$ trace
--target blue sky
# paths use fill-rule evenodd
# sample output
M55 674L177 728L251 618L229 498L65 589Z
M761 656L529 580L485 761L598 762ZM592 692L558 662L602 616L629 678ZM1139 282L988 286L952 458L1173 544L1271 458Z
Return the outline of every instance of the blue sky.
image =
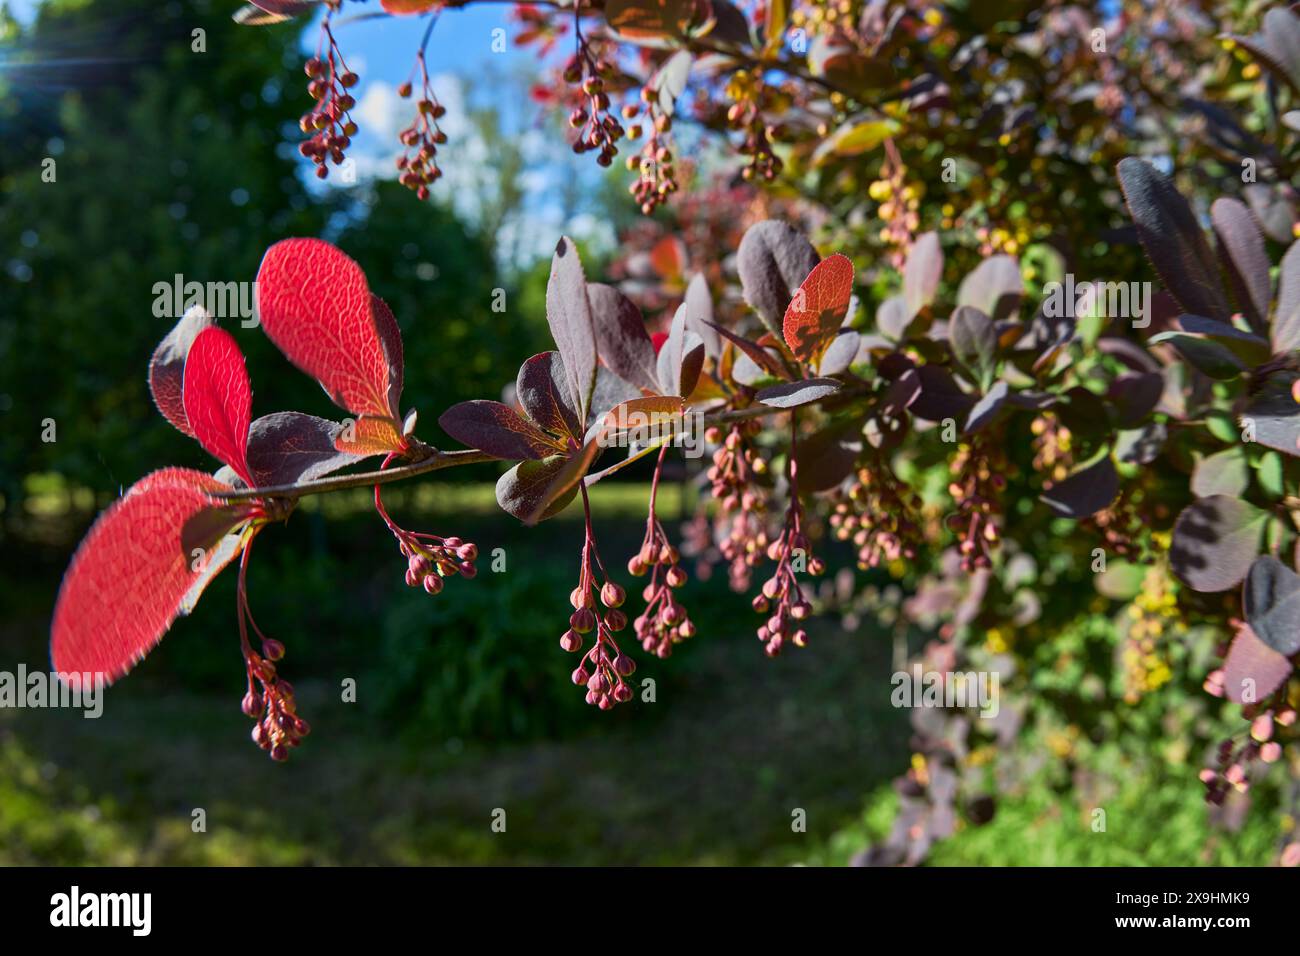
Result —
M559 130L526 96L528 82L541 77L543 68L534 49L518 49L512 41L517 29L510 22L511 3L485 3L441 13L426 52L435 92L449 109L443 125L450 139L442 154L445 177L434 188L434 199L450 204L465 218L473 220L479 198L489 188L492 155L465 114L469 107L494 107L502 116L502 128L523 148L528 164L523 180L526 196L516 234L501 239L519 249L526 257L551 250L561 231L602 244L613 241L606 228L589 215L573 214L556 198L575 183L596 184L600 172L590 157L573 157ZM378 0L361 3L347 2L335 20L334 32L349 66L361 76L354 115L361 129L351 150L359 177L394 178L394 160L400 148L396 134L413 116L414 102L398 98L395 89L409 77L427 21L425 17L365 17L380 10ZM285 24L248 29L300 30L304 53L315 53L320 15ZM11 11L23 22L29 21L42 0L8 0ZM287 121L292 123L309 102L305 95L285 103ZM505 30L505 48L493 51L494 31ZM311 188L318 188L309 162L301 160ZM241 0L216 0L235 12ZM324 188L333 188L338 177L332 177Z

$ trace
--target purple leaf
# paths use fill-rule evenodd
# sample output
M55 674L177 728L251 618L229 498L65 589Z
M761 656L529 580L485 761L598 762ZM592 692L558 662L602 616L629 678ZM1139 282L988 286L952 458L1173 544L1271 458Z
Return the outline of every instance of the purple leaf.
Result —
M253 477L259 487L293 484L316 479L360 461L363 456L348 454L337 449L336 441L345 429L343 424L299 412L287 411L269 414L254 420L250 426L247 449L247 461Z
M585 420L595 382L597 359L596 342L585 278L576 247L568 237L562 237L556 248L546 291L546 313L552 336L563 359L565 374L570 386L571 405L579 421Z
M588 283L587 290L599 356L606 366L621 378L641 388L653 391L660 390L656 375L656 357L654 347L646 330L643 316L635 304L614 287L597 283Z
M721 353L721 339L712 324L714 317L713 303L704 275L697 273L692 278L687 287L684 300L687 311L687 330L696 332L704 342L707 355L716 359Z
M817 492L829 490L839 485L853 471L863 447L862 436L849 426L837 426L824 429L798 442L796 457L798 486L801 492Z
M1118 476L1108 453L1094 463L1077 470L1041 494L1039 498L1060 515L1068 518L1079 519L1087 518L1110 505L1119 493Z
M624 402L642 396L642 390L615 374L609 368L598 367L596 387L593 394L587 425L605 416L611 409Z
M1292 244L1280 263L1278 285L1278 300L1271 330L1271 339L1274 352L1285 353L1300 349L1300 241Z
M1006 403L1008 396L1008 384L1004 381L997 381L972 407L964 427L965 433L973 433L985 427L993 421Z
M942 366L924 365L906 374L915 375L919 383L920 392L908 407L911 413L924 420L938 422L951 417L954 421L963 419L974 403L974 399L962 391L950 373Z
M1227 697L1235 703L1260 703L1273 694L1291 674L1293 667L1289 659L1265 644L1248 625L1239 630L1230 647L1224 662L1224 690Z
M902 296L894 296L884 300L878 308L876 315L876 325L878 330L887 337L895 341L901 341L905 336L912 317L908 314L905 302Z
M1226 197L1215 200L1211 207L1211 220L1220 244L1220 257L1224 263L1242 309L1254 330L1261 333L1266 330L1272 293L1270 274L1270 261L1266 251L1264 237L1257 221L1246 205L1238 200Z
M522 521L527 521L541 508L541 514L535 521L551 517L568 505L576 494L577 488L576 483L566 492L557 496L550 496L551 489L569 461L563 456L557 455L541 461L526 460L520 462L500 477L496 485L496 496L498 503L503 510Z
M818 401L840 390L840 383L832 379L822 378L783 383L765 388L757 392L756 397L759 402L773 407L784 408L791 408Z
M944 258L937 232L928 232L919 237L909 251L903 274L903 301L908 322L925 307L932 303L937 292L942 273Z
M783 318L794 292L818 263L820 257L806 237L786 223L767 219L751 226L742 239L737 254L737 267L745 300L757 313L773 334L781 337Z
M1195 590L1210 593L1224 591L1242 582L1259 551L1261 534L1268 517L1266 513L1235 497L1217 495L1199 499L1185 508L1175 523L1170 554L1171 567L1177 576Z
M1142 422L1157 405L1164 389L1164 376L1159 372L1120 375L1112 382L1108 390L1108 397L1112 403L1115 424L1122 429L1134 428Z
M852 364L858 353L862 338L859 333L850 329L842 329L824 353L817 368L818 374L823 377L839 374L846 371Z
M516 398L528 417L545 430L555 435L569 437L579 443L584 430L576 410L571 404L564 364L559 352L545 352L533 356L521 365L516 382Z
M1146 161L1129 157L1118 163L1118 173L1124 195L1143 248L1166 288L1186 311L1226 321L1231 315L1218 274L1217 263L1189 205L1169 180Z
M958 289L957 304L975 308L994 319L1005 318L1017 309L1023 294L1023 283L1019 266L1014 257L999 255L984 260L964 278Z
M1252 398L1240 417L1240 424L1245 428L1253 428L1253 437L1256 442L1292 456L1300 456L1300 408L1292 394L1292 387L1297 378L1294 374L1285 373L1269 378Z
M1271 554L1256 558L1250 568L1243 586L1243 610L1251 628L1262 642L1278 653L1288 657L1300 650L1300 576Z
M788 376L778 359L764 347L733 333L721 326L713 324L714 328L726 339L736 345L744 355L761 368L780 378L787 378Z
M507 405L486 399L457 403L443 412L438 421L440 427L449 435L468 447L475 448L495 457L510 460L530 459L539 460L562 449L559 443L551 439L532 422L525 419Z
M185 435L195 437L184 412L183 399L183 376L185 360L194 340L201 331L216 325L215 321L201 306L195 305L188 310L155 349L149 365L149 383L154 402L163 416Z

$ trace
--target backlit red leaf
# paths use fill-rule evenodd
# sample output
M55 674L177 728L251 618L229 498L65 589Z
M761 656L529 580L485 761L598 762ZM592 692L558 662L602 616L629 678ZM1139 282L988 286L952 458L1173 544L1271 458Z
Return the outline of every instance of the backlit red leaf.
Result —
M401 16L422 14L443 5L443 0L381 0L381 7L388 13Z
M177 615L179 606L205 569L208 554L228 531L246 518L246 512L218 504L209 494L232 489L203 472L174 468L152 473L132 487L98 519L78 549L64 577L55 608L51 633L51 656L54 669L62 673L85 672L102 674L108 682L122 676L158 642Z
M350 455L363 456L404 451L409 445L393 419L386 417L362 416L354 422L345 423L344 427L334 442L335 448Z
M265 332L293 364L319 381L334 402L355 414L398 418L398 412L390 401L391 383L389 359L380 327L384 319L377 316L365 276L357 264L333 245L317 239L287 239L268 248L258 273L257 298L260 322Z
M246 454L251 412L251 389L243 355L233 337L227 331L214 327L205 329L196 336L186 359L183 387L183 401L186 417L194 436L207 451L231 467L239 476L252 485Z
M851 297L854 271L851 261L846 256L835 254L818 263L796 291L784 314L783 325L784 340L798 359L807 364L814 364L836 336L847 314Z

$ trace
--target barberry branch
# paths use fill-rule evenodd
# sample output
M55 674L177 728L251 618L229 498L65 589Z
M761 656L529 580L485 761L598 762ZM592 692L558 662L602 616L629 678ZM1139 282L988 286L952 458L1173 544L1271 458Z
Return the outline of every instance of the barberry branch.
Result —
M404 465L373 471L333 476L300 483L213 493L213 497L229 502L268 498L296 499L312 495L397 482L452 467L498 461L494 456L472 449L443 452L421 445L415 453L422 456ZM755 405L746 408L721 411L705 415L703 421L704 426L725 424L784 412L789 410L765 405ZM856 390L844 389L815 404L856 394Z

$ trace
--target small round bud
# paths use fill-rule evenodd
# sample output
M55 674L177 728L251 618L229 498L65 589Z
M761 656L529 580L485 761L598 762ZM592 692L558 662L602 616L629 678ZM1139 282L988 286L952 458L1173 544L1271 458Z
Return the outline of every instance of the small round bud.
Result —
M604 605L609 608L618 608L623 604L626 598L626 592L622 587L613 582L606 582L601 590L601 600Z
M444 586L443 578L436 574L429 574L423 580L423 589L430 595L436 595L442 591Z

